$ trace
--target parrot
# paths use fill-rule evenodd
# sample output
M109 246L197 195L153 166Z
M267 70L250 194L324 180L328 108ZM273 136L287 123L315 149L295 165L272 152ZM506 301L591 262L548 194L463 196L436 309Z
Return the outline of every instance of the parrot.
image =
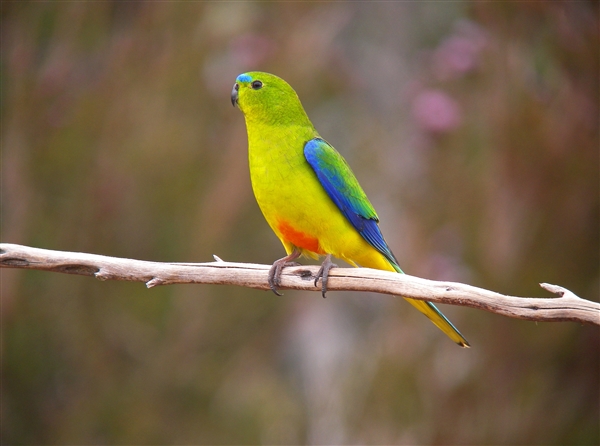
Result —
M268 276L269 288L278 295L283 268L298 264L293 261L302 256L318 259L325 257L315 279L315 287L321 278L321 294L325 297L330 269L338 265L332 262L332 257L340 259L355 267L364 267L404 274L382 234L377 214L347 162L337 150L319 135L306 113L296 92L287 82L275 75L263 72L252 71L237 75L231 94L231 103L244 114L248 141L248 155L251 183L256 200L268 224L282 243L287 255L273 263ZM466 339L432 302L404 298L426 316L453 341L462 347L471 347Z

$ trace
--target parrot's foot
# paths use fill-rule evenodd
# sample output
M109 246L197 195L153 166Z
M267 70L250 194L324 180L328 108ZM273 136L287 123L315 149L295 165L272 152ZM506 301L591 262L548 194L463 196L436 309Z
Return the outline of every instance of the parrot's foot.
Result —
M322 280L322 284L321 289L323 298L326 298L327 285L330 269L339 266L331 261L331 254L328 254L322 264L316 276L314 283L315 287L317 287L318 281L320 277Z
M275 261L270 269L268 276L268 282L271 290L278 296L282 296L282 294L277 291L281 284L281 275L284 268L290 266L299 266L298 262L292 262L301 255L300 251L295 250L287 256Z

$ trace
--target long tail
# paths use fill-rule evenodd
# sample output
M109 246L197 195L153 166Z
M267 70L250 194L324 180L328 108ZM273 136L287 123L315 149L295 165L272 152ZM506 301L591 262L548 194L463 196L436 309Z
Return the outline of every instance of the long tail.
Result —
M427 317L451 339L461 347L469 348L470 344L460 332L438 309L433 303L427 301L417 300L409 298L404 298ZM397 264L389 262L397 272L404 274L404 273Z
M433 303L425 301L406 298L404 299L406 300L426 316L452 340L462 347L469 348L470 344L460 332L438 309Z

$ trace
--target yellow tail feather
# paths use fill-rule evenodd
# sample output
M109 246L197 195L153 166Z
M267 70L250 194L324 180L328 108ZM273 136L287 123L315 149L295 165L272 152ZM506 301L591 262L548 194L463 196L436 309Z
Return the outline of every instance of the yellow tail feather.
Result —
M462 347L468 348L471 346L464 337L454 326L434 305L429 302L408 298L404 298L406 300L426 316L451 339L456 343Z

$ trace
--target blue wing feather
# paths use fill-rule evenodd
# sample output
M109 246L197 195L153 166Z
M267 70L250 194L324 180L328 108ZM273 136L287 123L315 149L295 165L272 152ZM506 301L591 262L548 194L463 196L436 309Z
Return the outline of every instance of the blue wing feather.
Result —
M317 137L307 142L304 147L304 156L316 174L318 179L328 195L340 210L366 241L379 251L387 259L397 272L402 273L397 261L384 239L379 228L377 214L369 201L350 168L341 155L325 141ZM469 345L462 335L446 317L430 302L425 302L408 299L410 303L414 305L455 341L460 345L468 347Z
M350 168L342 156L330 145L322 139L314 138L306 143L304 147L304 154L306 159L315 172L318 179L328 195L363 238L386 257L398 272L402 272L399 267L398 263L383 237L378 225L378 217L374 209Z

